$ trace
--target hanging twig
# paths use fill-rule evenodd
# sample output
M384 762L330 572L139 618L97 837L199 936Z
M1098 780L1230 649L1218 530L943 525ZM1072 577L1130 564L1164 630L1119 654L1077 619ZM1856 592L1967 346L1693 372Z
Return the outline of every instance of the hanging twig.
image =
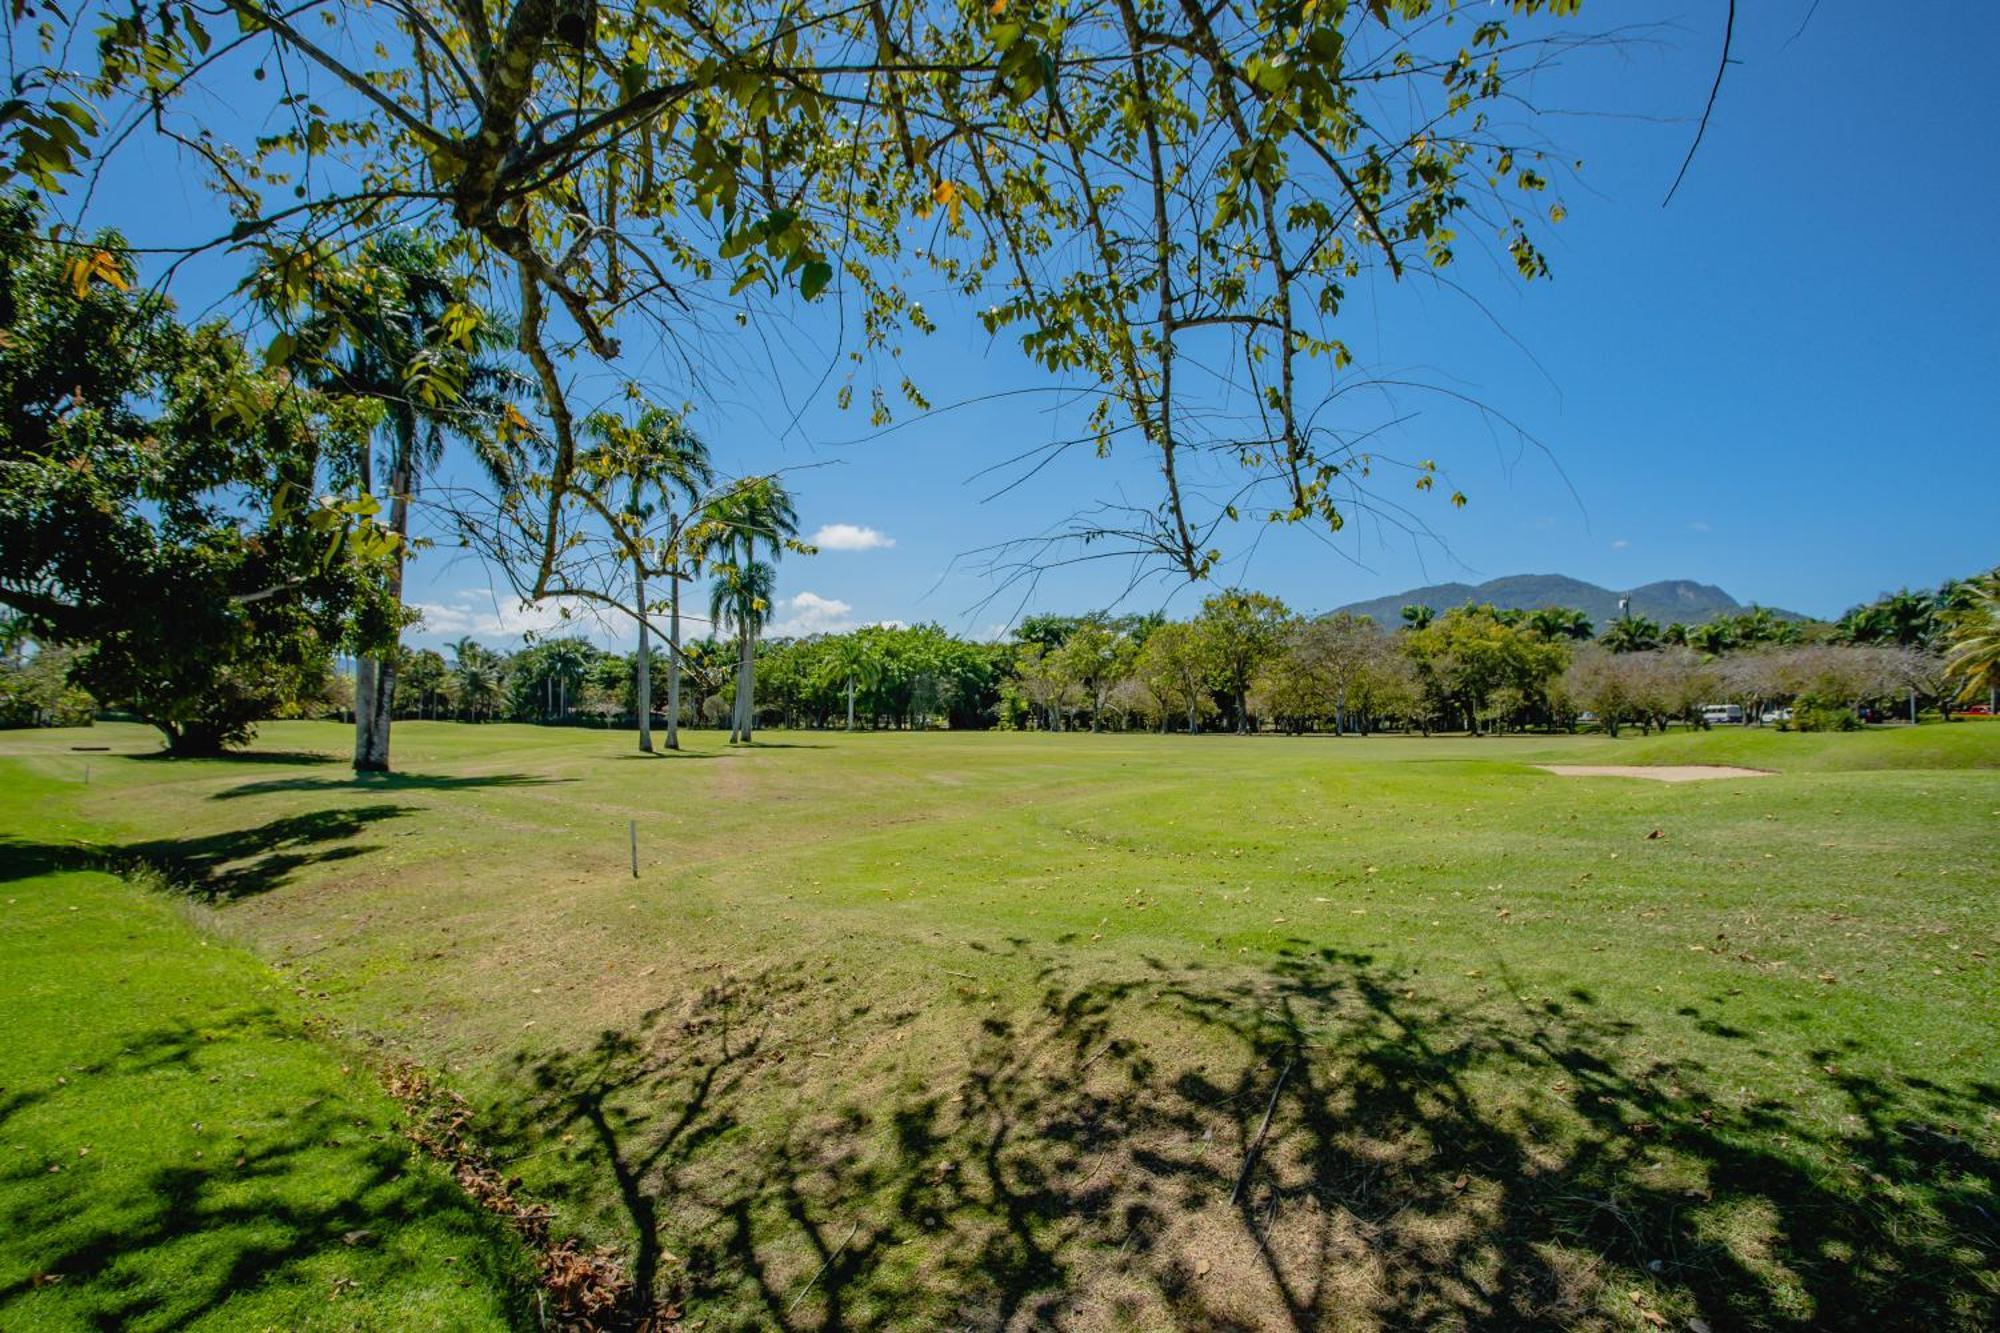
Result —
M1696 154L1710 119L1726 69L1731 62L1730 56L1736 7L1735 0L1729 0L1726 17L1723 47L1709 95L1693 141L1675 179L1662 204L1663 208L1670 204Z

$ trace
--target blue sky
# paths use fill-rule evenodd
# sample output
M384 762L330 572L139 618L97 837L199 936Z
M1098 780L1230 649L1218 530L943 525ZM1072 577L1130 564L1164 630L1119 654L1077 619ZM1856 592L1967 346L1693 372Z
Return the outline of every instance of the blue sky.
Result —
M1471 503L1461 511L1384 483L1392 499L1413 502L1438 539L1423 542L1362 516L1330 544L1296 532L1240 530L1222 580L1259 587L1311 611L1434 581L1556 571L1620 588L1669 577L1717 583L1739 597L1825 616L1892 586L1929 584L2000 561L2000 283L1987 226L2000 193L2000 88L1987 63L2000 41L2000 6L1915 6L1891 19L1878 7L1767 0L1739 7L1736 52L1705 141L1671 207L1661 207L1706 95L1721 35L1722 0L1691 0L1645 39L1547 75L1536 100L1583 113L1550 119L1547 132L1585 167L1560 190L1569 218L1546 239L1554 280L1523 287L1470 252L1454 274L1478 303L1417 283L1377 283L1350 299L1344 336L1360 361L1475 396L1534 434L1533 446L1424 394L1361 406L1363 413L1412 413L1390 444L1403 457L1433 457ZM989 633L1023 606L1022 589L1000 593L971 552L1042 528L1095 499L1151 495L1143 452L1065 459L997 498L986 498L1009 474L981 470L1054 432L1049 380L946 300L938 301L939 333L910 347L909 370L941 410L882 435L834 406L825 321L801 319L775 372L736 350L701 388L697 422L727 470L791 467L806 532L844 524L846 540L781 566L779 630L935 619L964 632ZM410 600L430 606L423 643L471 633L497 644L551 614L514 607L476 563L432 550L411 567ZM165 156L143 150L96 202L90 221L121 225L135 242L195 225L206 205ZM1027 599L1027 609L1085 610L1124 590L1128 568L1091 567L1048 575ZM1129 609L1189 610L1203 590L1152 581L1126 600ZM175 293L198 309L225 274L193 267ZM1584 9L1623 20L1641 7L1623 1Z

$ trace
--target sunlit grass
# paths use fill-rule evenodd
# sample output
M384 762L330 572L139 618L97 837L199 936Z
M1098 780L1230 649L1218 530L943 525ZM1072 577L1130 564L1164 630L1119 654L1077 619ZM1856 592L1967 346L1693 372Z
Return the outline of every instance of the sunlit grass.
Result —
M1070 1327L1403 1327L1433 1323L1981 1328L1995 1313L1995 1100L2000 1046L1991 958L2000 943L2000 725L1968 723L1838 737L1721 732L1652 738L1318 739L1129 736L781 734L739 753L698 732L685 755L641 759L625 733L399 723L397 778L355 782L337 761L345 734L313 723L267 727L274 762L180 763L68 751L74 742L148 748L137 728L6 737L15 771L57 784L95 835L209 901L207 924L264 955L321 1011L473 1094L487 1135L570 1233L620 1248L636 1272L715 1327L1057 1323ZM1549 776L1538 763L1737 763L1776 777L1683 785Z

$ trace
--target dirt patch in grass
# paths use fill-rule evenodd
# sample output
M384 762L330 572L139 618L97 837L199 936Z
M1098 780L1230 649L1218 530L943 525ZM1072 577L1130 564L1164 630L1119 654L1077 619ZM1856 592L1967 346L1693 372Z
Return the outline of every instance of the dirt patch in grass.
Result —
M1770 770L1721 765L1562 765L1539 765L1543 770L1564 777L1614 777L1637 778L1674 783L1736 778L1758 778L1776 775Z

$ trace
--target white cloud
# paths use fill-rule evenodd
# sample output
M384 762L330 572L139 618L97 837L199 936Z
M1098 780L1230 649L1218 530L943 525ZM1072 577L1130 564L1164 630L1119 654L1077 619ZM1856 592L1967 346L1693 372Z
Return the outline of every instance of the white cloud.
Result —
M1689 524L1692 530L1699 533L1707 533L1712 531L1711 524L1704 520L1694 520Z
M552 601L529 603L475 591L454 594L451 601L414 603L412 609L420 613L422 621L410 631L414 637L445 641L464 636L500 641L489 646L502 646L529 633L541 636L577 634L599 642L607 642L618 633L610 617L599 609L583 603Z
M789 598L778 599L777 611L765 629L767 637L776 638L845 633L865 626L904 627L906 622L897 619L863 620L854 616L851 604L837 598L825 597L809 591L803 591Z
M851 603L835 598L823 597L809 591L803 591L787 599L780 599L781 614L773 618L765 632L772 637L799 637L819 633L841 633L856 628L860 622L853 618Z
M895 540L875 528L847 523L832 523L821 526L810 539L811 543L823 550L855 552L891 548L896 545Z
M1629 540L1622 538L1618 538L1611 541L1610 546L1612 550L1622 550L1627 549L1630 545Z

